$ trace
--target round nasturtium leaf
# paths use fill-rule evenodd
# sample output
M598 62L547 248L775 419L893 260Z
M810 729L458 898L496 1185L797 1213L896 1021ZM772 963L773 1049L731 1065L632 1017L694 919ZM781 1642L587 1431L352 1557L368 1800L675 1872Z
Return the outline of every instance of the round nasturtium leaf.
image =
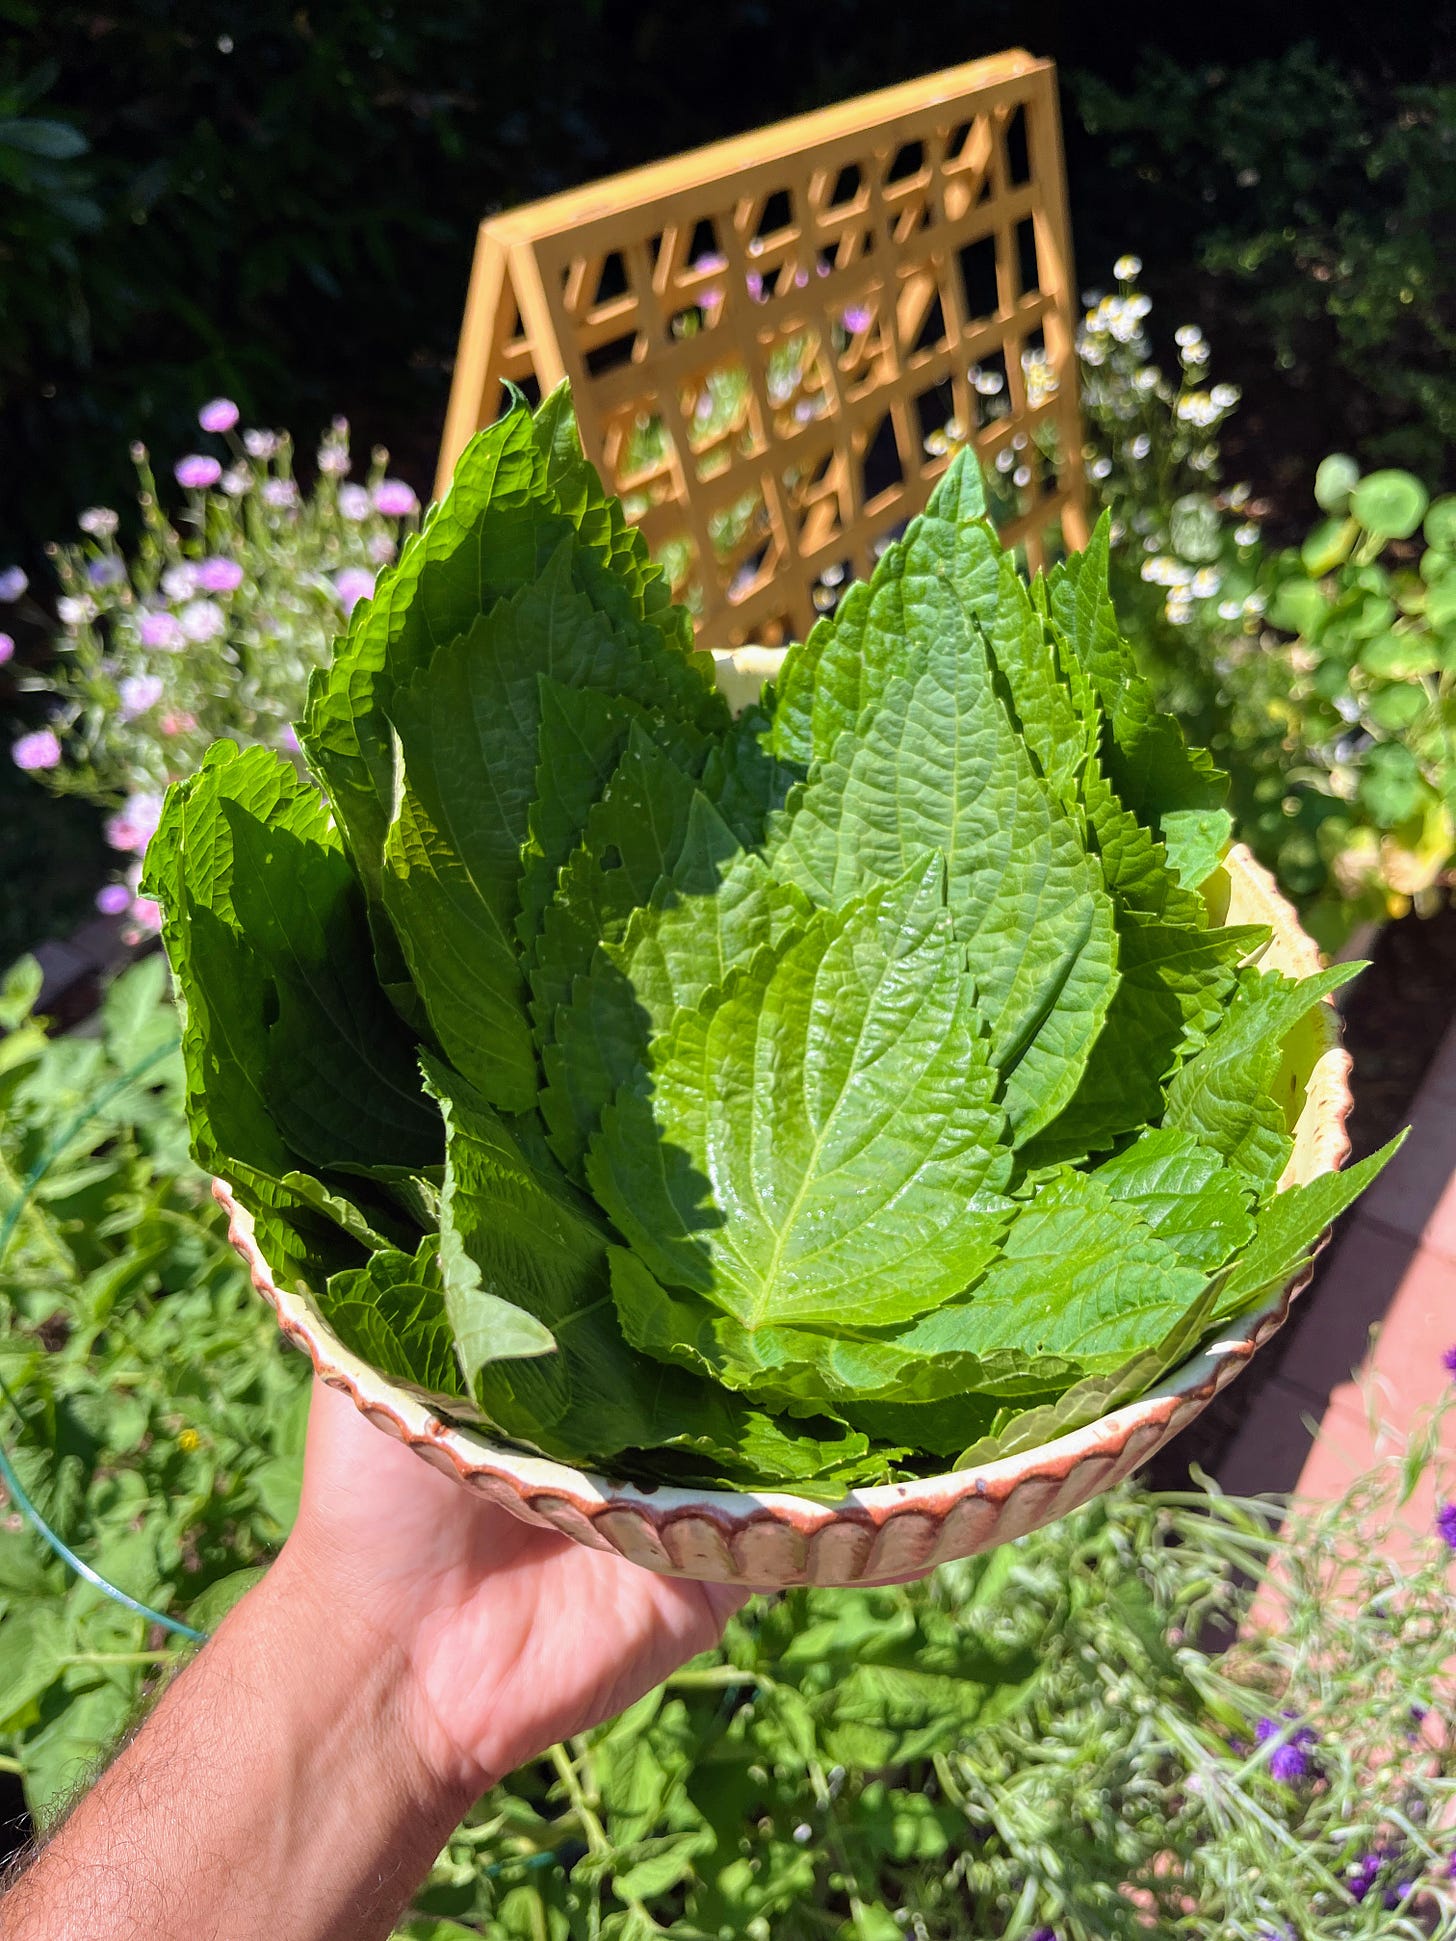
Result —
M1413 475L1400 470L1390 469L1374 472L1361 479L1351 494L1351 511L1368 533L1382 539L1407 539L1414 533L1427 509L1429 497L1425 487Z
M1421 807L1425 787L1415 757L1400 743L1382 743L1369 751L1358 784L1358 797L1377 826L1392 829Z
M1283 631L1308 637L1317 631L1327 612L1327 602L1318 584L1308 579L1291 578L1280 584L1268 611L1269 623Z
M1360 639L1370 639L1390 628L1398 615L1394 602L1385 597L1367 593L1350 615L1347 623L1351 634Z
M1353 458L1343 453L1332 453L1321 462L1316 472L1314 496L1321 509L1331 514L1341 514L1346 510L1352 492L1359 479L1359 466Z
M1315 692L1326 700L1335 700L1349 694L1348 669L1337 657L1331 656L1321 660L1312 677L1312 686Z
M1399 733L1410 727L1425 710L1428 704L1427 694L1420 686L1412 684L1397 684L1382 689L1371 697L1368 703L1368 713L1376 725L1388 732Z
M1369 674L1390 680L1404 680L1435 672L1440 664L1438 648L1428 634L1390 632L1379 635L1362 646L1359 656L1360 665Z
M1429 547L1421 556L1419 570L1422 580L1430 586L1449 576L1452 568L1456 563L1456 553L1433 547Z
M1442 554L1456 553L1456 495L1446 495L1432 502L1424 520L1424 535L1429 547Z
M1348 557L1359 536L1360 528L1356 520L1332 518L1322 522L1310 532L1301 546L1301 558L1307 572L1313 577L1319 577L1332 571Z
M1444 631L1456 624L1456 575L1450 575L1437 582L1429 591L1424 612L1429 626L1439 631Z

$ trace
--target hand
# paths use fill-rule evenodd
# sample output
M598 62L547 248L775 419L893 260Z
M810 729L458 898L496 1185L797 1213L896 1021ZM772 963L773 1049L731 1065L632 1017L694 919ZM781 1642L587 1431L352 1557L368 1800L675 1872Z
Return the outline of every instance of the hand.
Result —
M329 1629L358 1624L383 1653L398 1654L400 1723L430 1778L467 1800L547 1746L616 1714L689 1657L712 1646L747 1594L732 1588L666 1578L522 1521L480 1499L368 1423L349 1398L314 1382L300 1514L277 1569L297 1574Z

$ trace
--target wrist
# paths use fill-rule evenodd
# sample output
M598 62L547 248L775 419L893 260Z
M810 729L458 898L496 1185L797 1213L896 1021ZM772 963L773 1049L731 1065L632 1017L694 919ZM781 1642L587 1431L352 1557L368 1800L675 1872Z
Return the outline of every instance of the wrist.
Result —
M498 1774L458 1747L430 1700L419 1668L430 1616L424 1600L394 1584L378 1586L334 1540L329 1530L302 1517L255 1595L265 1598L264 1616L277 1633L274 1649L293 1666L308 1689L308 1708L330 1724L343 1721L360 1749L370 1748L382 1777L409 1810L451 1829Z

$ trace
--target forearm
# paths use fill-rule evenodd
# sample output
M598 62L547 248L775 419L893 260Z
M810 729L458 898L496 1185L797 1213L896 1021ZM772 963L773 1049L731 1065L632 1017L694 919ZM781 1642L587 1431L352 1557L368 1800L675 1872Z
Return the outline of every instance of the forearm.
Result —
M398 1647L356 1622L342 1623L307 1562L286 1551L267 1578L241 1603L160 1702L151 1718L0 1905L0 1933L9 1941L132 1941L366 1941L386 1935L469 1801L427 1772L404 1728L406 1671Z

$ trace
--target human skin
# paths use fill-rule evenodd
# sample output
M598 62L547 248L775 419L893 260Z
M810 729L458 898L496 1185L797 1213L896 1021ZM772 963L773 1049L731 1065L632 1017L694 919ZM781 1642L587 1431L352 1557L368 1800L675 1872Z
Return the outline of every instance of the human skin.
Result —
M719 1637L742 1592L663 1578L526 1524L482 1502L366 1423L349 1400L315 1383L298 1520L277 1561L164 1695L147 1721L0 1902L0 1938L18 1941L367 1941L387 1935L464 1811L493 1781L554 1743L613 1715Z

